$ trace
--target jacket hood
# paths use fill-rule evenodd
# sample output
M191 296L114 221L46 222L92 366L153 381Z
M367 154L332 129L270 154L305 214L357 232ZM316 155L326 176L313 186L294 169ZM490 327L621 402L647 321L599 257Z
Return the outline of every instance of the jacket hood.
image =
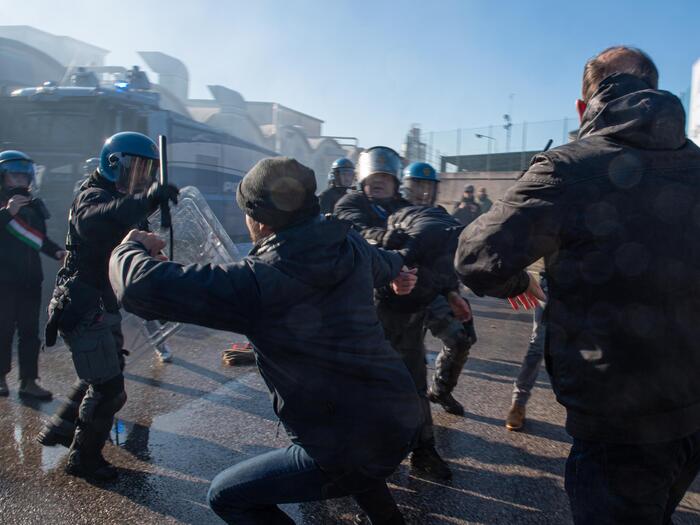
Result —
M355 250L348 238L350 224L338 220L316 217L267 237L254 246L249 255L259 258L282 272L315 288L323 288L333 286L348 277L354 268Z
M681 101L670 92L651 89L645 81L632 75L620 73L616 73L603 80L584 113L579 133L579 139L592 135L607 136L635 147L654 150L677 149L685 145L686 141L685 128L685 113Z

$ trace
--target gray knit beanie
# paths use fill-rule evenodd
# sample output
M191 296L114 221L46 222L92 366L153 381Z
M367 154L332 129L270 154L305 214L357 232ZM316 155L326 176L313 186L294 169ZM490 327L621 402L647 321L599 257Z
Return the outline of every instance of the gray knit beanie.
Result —
M244 177L238 186L236 198L238 204L245 214L277 231L320 213L318 199L315 194L317 186L314 172L294 159L285 157L276 157L261 159Z

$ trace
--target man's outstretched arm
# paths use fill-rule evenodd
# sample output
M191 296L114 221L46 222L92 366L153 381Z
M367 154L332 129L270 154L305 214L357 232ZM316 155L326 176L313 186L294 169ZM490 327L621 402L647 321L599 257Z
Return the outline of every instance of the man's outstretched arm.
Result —
M548 158L541 156L534 161L530 169L487 213L482 215L461 233L455 260L455 267L462 282L477 294L506 298L518 296L529 289L530 278L525 269L536 260L557 250L564 212L562 182L553 176L553 166Z
M155 319L196 324L206 327L243 333L249 332L258 316L260 305L259 289L252 271L246 262L225 266L203 265L184 265L165 261L151 255L159 251L163 244L155 245L156 235L132 231L112 253L109 272L113 289L125 309L145 319Z

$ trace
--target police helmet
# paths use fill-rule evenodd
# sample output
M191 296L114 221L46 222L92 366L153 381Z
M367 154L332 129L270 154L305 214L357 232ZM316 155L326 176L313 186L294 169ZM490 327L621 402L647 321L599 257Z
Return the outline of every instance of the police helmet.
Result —
M99 174L108 181L115 183L118 190L123 193L133 194L143 191L155 180L159 167L159 151L155 142L145 135L137 132L120 132L107 139L100 153Z
M0 182L4 182L4 175L8 173L13 173L26 175L28 181L27 186L31 185L34 181L36 171L34 161L27 155L21 151L13 150L6 150L1 152L0 153Z
M423 162L414 162L405 168L403 173L402 192L405 198L415 205L426 206L433 206L437 197L437 185L440 181L435 170L430 164Z
M332 164L331 169L328 175L328 183L333 186L346 187L352 187L352 179L343 181L344 177L341 176L347 173L349 179L351 174L354 179L355 171L355 166L350 159L344 157L335 160Z
M429 164L425 162L413 162L404 169L403 174L404 180L408 179L425 180L436 182L436 183L440 181L435 169Z
M401 160L399 154L394 150L388 147L382 146L376 146L368 149L361 153L358 161L357 180L361 187L367 178L372 175L380 173L388 174L395 178L397 185L400 183Z

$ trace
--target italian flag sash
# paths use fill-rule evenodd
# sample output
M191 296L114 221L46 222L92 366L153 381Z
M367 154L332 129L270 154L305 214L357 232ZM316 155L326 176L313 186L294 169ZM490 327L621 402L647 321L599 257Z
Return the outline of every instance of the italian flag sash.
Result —
M22 242L23 242L36 250L40 250L44 244L45 235L35 229L31 228L26 222L15 216L6 226L8 232Z

